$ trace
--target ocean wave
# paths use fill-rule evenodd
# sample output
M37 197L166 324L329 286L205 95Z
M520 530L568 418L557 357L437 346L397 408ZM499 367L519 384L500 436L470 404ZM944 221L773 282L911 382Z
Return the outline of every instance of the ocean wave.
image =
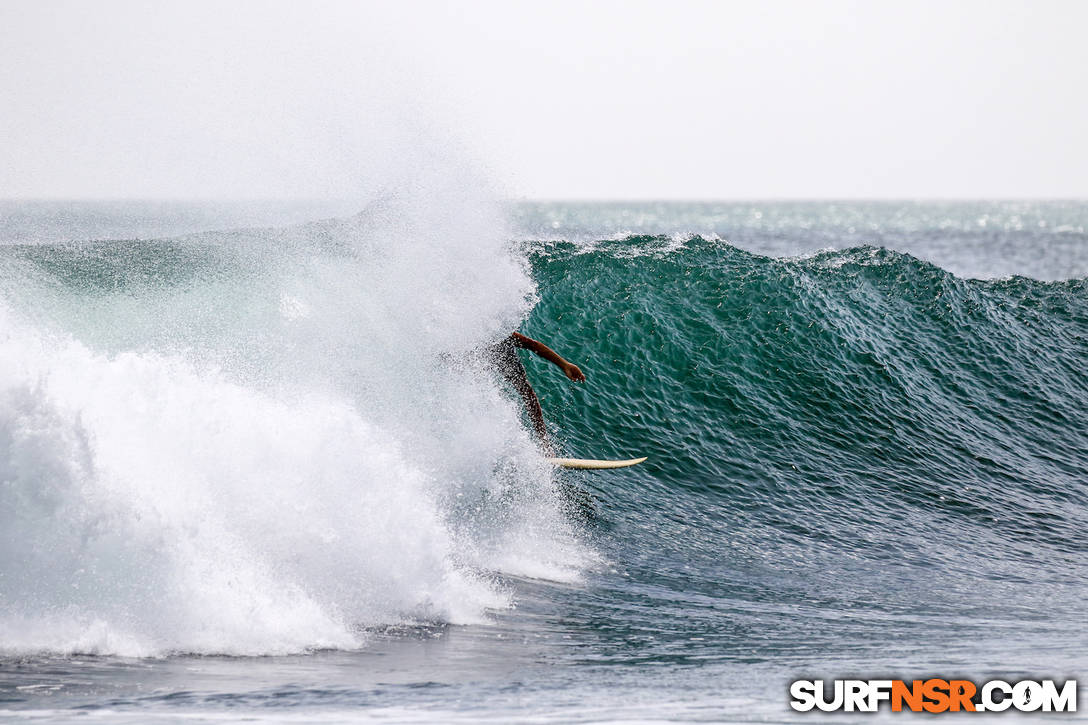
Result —
M651 456L645 469L631 474L641 507L666 503L676 516L698 522L710 510L724 512L740 547L746 532L771 532L812 552L821 545L875 559L924 550L929 561L960 567L965 560L1037 562L1040 550L1064 561L1081 561L1088 547L1083 527L1088 437L1077 422L1088 405L1088 281L1046 282L1024 278L992 281L966 280L907 254L868 245L790 258L765 257L695 235L676 247L668 236L604 241L590 251L569 243L549 244L533 252L534 273L542 288L542 302L530 317L529 331L548 329L591 378L585 391L568 391L543 382L545 406L560 410L570 446Z

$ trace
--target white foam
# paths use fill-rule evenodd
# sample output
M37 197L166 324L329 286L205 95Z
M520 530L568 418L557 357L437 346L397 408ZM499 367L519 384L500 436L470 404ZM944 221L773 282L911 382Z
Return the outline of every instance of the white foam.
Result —
M512 595L493 575L507 573L572 580L589 556L561 514L551 480L513 404L466 353L514 327L534 293L522 263L507 251L499 218L462 185L424 174L389 197L363 221L331 227L339 242L335 255L295 240L281 254L255 254L251 268L237 279L122 291L66 289L72 300L28 321L33 285L20 279L4 280L24 298L0 301L0 648L7 651L53 651L147 655L173 651L254 654L364 646L366 626L424 619L460 623L485 621L488 609L509 606Z

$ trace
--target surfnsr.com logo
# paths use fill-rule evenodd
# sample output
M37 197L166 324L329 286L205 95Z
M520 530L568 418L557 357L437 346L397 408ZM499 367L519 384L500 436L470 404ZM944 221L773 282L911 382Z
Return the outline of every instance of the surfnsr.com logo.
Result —
M1054 680L1024 680L1012 683L1001 680L991 680L979 686L968 680L930 679L907 682L902 680L797 680L790 684L791 707L797 711L806 712L815 709L822 711L877 712L883 703L888 703L892 712L906 711L935 713L952 712L999 712L1011 709L1023 712L1077 712L1077 680L1067 680L1059 687Z

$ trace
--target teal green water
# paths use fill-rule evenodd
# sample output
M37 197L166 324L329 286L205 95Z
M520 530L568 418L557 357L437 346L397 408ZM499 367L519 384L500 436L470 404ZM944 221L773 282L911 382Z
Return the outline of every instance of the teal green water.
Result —
M929 503L946 485L961 487L1030 478L1034 492L1061 488L1061 481L1084 469L1085 431L1074 423L1088 404L1082 365L1088 352L1088 304L1085 281L1041 282L1023 278L995 281L964 281L935 266L896 252L867 247L818 254L804 259L772 259L697 237L670 251L651 251L661 240L631 237L587 252L562 244L534 257L534 273L546 291L524 329L553 341L593 374L591 385L570 387L541 373L539 386L570 447L614 455L637 452L668 460L677 477L663 471L670 483L698 490L706 486L737 494L749 484L801 482L828 487L855 486L886 477Z
M1083 279L1054 282L1017 278L994 281L965 280L907 254L866 246L796 258L769 258L694 236L677 245L664 238L635 237L602 244L591 251L566 243L549 245L534 256L534 273L546 290L525 331L547 335L586 370L590 384L573 388L537 370L543 400L572 451L612 456L647 455L651 459L614 488L589 477L606 519L631 528L633 518L656 530L658 571L685 571L694 556L712 567L694 577L714 591L729 590L714 577L735 578L739 561L793 581L775 594L799 605L809 595L830 596L848 611L858 606L903 612L985 610L1014 617L1078 617L1088 536L1083 528L1088 436L1080 422L1088 406L1088 290Z

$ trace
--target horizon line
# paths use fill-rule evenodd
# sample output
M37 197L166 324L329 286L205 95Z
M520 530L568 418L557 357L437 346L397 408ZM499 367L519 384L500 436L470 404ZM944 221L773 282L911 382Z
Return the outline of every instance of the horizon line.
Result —
M942 203L1017 202L1088 203L1088 197L1064 196L996 196L990 197L948 196L855 197L815 196L719 197L555 197L501 196L494 200L503 203L581 204L667 204L672 203L707 204L784 203ZM308 197L304 196L236 197L221 198L194 196L159 197L121 196L14 196L0 198L0 203L43 203L173 203L240 204L294 203L327 204L365 203L370 197Z

